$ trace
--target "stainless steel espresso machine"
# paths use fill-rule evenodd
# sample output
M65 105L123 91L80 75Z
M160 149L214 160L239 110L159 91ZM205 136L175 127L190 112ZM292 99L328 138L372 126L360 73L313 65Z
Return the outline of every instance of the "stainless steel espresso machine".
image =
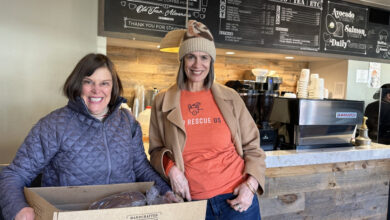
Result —
M228 81L226 85L236 90L239 94L243 100L257 125L259 129L260 135L260 145L263 150L275 150L277 139L277 130L269 123L269 119L273 104L274 98L279 96L279 87L282 82L282 78L276 77L265 76L263 77L258 77L257 81L249 80L244 80Z
M283 150L288 149L308 149L332 147L341 147L352 146L351 139L354 132L355 126L362 123L363 117L364 101L342 100L337 100L327 99L325 100L286 98L279 97L275 98L273 108L270 117L271 121L280 122L279 133L282 139L278 146Z

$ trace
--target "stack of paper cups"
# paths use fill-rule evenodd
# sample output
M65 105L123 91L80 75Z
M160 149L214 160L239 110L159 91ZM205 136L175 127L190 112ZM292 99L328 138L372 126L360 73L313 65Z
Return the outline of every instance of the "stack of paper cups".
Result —
M317 78L315 77L311 79L309 93L309 98L314 99L323 99L324 97L324 79L322 78Z
M329 90L325 88L324 89L324 99L328 99L329 97Z
M313 73L310 75L310 79L308 88L308 92L309 93L308 95L310 99L310 94L312 94L314 90L314 81L319 78L319 74L317 73Z
M301 72L300 77L297 84L297 93L298 98L307 98L308 96L308 88L310 73L310 69L302 69Z

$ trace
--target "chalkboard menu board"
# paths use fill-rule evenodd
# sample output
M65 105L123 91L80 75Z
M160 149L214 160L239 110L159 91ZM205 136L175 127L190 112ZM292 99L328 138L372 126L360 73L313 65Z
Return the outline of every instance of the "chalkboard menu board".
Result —
M375 24L371 24L368 30L368 34L367 39L368 39L367 48L367 52L369 57L372 57L384 59L390 59L390 45L389 41L390 35L389 37L390 32L389 28L383 25Z
M289 49L298 50L319 51L320 47L319 40L321 15L323 4L322 0L312 0L308 1L302 0L271 0L263 2L262 6L263 10L262 9L263 18L261 21L264 31L263 37L265 46L271 46L275 48Z
M133 0L112 1L106 0L104 3L104 30L111 32L134 33L163 37L168 32L175 29L184 28L185 26L186 12L186 1L166 1L170 4L166 4L158 0L143 1ZM194 2L191 2L190 7L197 7Z
M321 38L323 45L323 50L326 52L355 55L367 55L367 42L368 8L340 2L334 2L328 1L326 9L323 18L323 26Z
M262 39L260 38L261 32L259 22L261 14L259 13L260 9L260 5L256 1L250 0L220 0L219 3L209 7L210 11L218 12L219 16L212 20L206 18L205 24L211 26L210 30L211 30L216 42L219 42L229 44L236 44L254 46L259 46L263 45Z
M168 31L185 28L186 15L188 11L188 18L200 21L209 27L217 43L237 50L240 46L304 51L333 54L349 55L390 60L390 13L384 11L379 23L374 15L381 14L377 12L371 12L372 8L365 6L349 3L339 0L220 0L216 1L206 0L140 0L100 0L100 18L101 27L99 31L100 35L111 36L105 33L119 33L124 34L130 38L135 34L162 38Z

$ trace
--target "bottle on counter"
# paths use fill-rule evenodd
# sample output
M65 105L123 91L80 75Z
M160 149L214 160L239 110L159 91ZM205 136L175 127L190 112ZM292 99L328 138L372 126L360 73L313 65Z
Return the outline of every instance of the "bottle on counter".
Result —
M355 140L355 145L358 146L369 146L371 144L371 140L368 136L368 129L366 123L366 122L368 118L365 115L363 118L363 122L361 126L358 130L359 131L359 135Z
M149 128L151 112L151 106L147 106L146 109L139 113L138 117L137 119L140 124L142 131L143 137L148 137L149 135Z

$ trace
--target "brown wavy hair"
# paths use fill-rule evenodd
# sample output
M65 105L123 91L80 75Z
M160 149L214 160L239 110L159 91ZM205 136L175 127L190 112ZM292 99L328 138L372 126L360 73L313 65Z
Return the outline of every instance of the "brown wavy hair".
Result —
M109 105L110 108L115 105L116 102L123 92L123 89L121 81L117 73L114 65L110 59L106 56L102 54L98 54L90 53L83 57L77 64L74 69L68 77L63 86L63 92L66 97L70 100L75 101L76 97L80 97L82 90L82 81L86 76L90 76L94 73L96 69L103 67L107 67L107 68L111 74L113 83L113 89L112 87L111 97Z

